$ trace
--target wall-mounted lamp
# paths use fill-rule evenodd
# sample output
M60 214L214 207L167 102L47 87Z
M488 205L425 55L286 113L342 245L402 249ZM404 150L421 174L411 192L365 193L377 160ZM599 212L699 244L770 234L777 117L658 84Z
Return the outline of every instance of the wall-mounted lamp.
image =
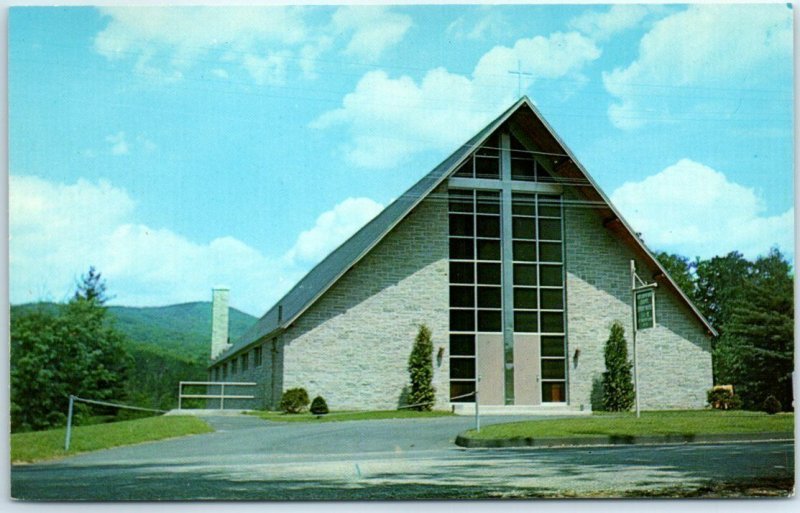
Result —
M444 351L444 347L439 347L437 354L437 366L441 366L442 361L443 359Z
M574 352L573 359L573 364L574 368L576 368L578 364L579 357L581 352L580 353L580 348L576 348Z

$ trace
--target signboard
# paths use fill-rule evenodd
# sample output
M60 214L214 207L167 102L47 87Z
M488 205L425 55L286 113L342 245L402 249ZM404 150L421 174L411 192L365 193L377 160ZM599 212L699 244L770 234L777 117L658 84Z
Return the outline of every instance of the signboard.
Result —
M641 330L654 327L655 323L655 297L654 290L650 289L636 292L635 296L636 300L636 329Z

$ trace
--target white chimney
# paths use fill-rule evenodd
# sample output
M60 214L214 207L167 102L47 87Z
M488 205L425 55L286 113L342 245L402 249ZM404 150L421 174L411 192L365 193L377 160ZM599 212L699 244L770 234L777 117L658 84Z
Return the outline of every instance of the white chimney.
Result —
M212 289L212 323L211 346L211 359L215 359L230 346L229 341L229 288L225 287L216 287Z

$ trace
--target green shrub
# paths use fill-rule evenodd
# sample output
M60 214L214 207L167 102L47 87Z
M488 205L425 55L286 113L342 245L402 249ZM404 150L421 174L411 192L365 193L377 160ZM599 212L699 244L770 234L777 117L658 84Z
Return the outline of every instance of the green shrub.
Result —
M305 388L294 388L285 391L282 396L279 407L284 413L300 413L308 407L309 403L309 398Z
M320 396L316 396L311 403L310 409L311 413L317 415L321 415L329 413L329 410L326 402L324 398Z
M430 329L424 325L420 325L408 363L408 369L411 383L408 399L410 405L418 405L413 408L420 411L431 411L435 396L435 389L432 384L433 374L433 346Z
M604 355L606 371L602 374L603 404L605 411L629 411L633 405L635 397L635 392L632 380L632 365L627 356L627 346L622 325L616 320L610 328L610 335L604 350Z
M709 389L707 395L708 404L714 409L729 410L734 410L741 409L742 405L742 401L740 397L734 394L731 390L721 388Z
M773 395L769 395L764 401L762 406L762 410L770 415L778 413L782 410L782 406L779 400Z

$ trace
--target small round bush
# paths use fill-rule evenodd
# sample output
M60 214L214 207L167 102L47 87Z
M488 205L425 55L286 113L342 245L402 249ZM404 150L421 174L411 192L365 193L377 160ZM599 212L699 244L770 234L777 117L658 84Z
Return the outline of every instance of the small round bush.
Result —
M762 406L763 411L771 415L779 412L782 410L782 406L779 400L773 395L769 395L765 400Z
M719 388L708 390L707 397L708 404L714 409L729 410L734 410L741 409L742 405L742 401L740 397L734 394L731 390Z
M311 403L310 410L312 414L319 415L323 415L329 413L329 410L326 402L324 398L320 396L316 396Z
M285 391L282 396L279 407L285 413L300 413L308 407L309 403L309 398L305 388L294 388Z

